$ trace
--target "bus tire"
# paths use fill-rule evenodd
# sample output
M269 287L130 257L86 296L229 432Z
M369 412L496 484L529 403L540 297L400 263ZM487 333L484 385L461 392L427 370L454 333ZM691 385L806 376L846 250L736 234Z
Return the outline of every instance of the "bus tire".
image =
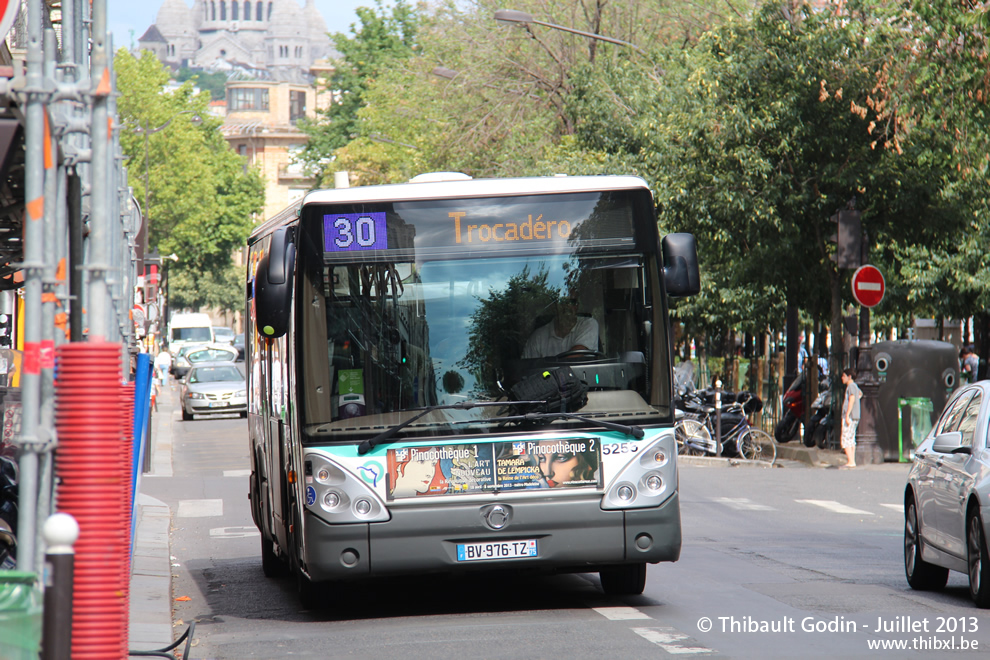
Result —
M264 575L269 578L274 578L285 577L288 573L288 569L287 565L274 551L273 542L262 535L261 540L262 567Z
M297 581L297 587L299 599L304 609L309 610L317 610L322 608L324 603L323 595L324 591L322 584L314 582L300 570L296 571Z
M610 567L599 571L602 589L606 595L614 596L639 595L643 593L645 587L646 573L646 563L637 563Z

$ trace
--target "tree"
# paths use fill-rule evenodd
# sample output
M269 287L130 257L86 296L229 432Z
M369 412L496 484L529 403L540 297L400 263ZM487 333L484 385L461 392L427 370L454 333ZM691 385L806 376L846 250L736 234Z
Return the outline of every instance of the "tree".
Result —
M209 94L196 94L190 81L171 92L165 89L170 75L153 54L144 50L138 59L123 49L117 52L114 62L120 96L117 106L121 121L120 139L123 151L130 160L135 198L144 202L144 176L145 158L145 143L148 150L149 209L144 210L150 219L149 246L163 254L177 253L181 259L169 271L172 309L214 306L227 310L239 309L243 303L243 274L236 280L230 276L232 251L243 247L263 202L263 184L259 173L254 169L245 170L241 158L231 150L218 129L222 121L208 113ZM195 115L202 121L197 125L189 119Z
M785 303L794 303L838 332L842 285L846 277L830 260L831 215L851 202L864 212L864 224L875 247L873 257L893 274L901 266L896 246L928 246L941 253L965 223L965 206L951 191L954 170L930 155L948 147L945 136L934 131L901 136L874 91L899 50L893 37L904 25L892 26L880 10L853 20L839 7L818 8L767 3L749 20L734 21L703 34L695 46L665 55L662 80L655 85L623 67L587 69L574 94L575 112L583 117L576 136L587 148L613 154L636 155L656 191L661 225L665 230L690 231L698 235L705 282L704 294L677 309L710 326L758 330L779 325Z
M340 92L339 103L317 124L311 125L306 161L321 173L331 161L335 169L348 170L359 184L403 181L420 172L434 170L462 171L476 177L603 171L607 168L598 154L578 150L569 136L574 132L575 118L565 110L572 90L571 72L577 65L640 57L632 50L547 28L497 24L493 17L500 5L489 0L473 0L466 2L441 2L428 10L416 9L414 43L408 50L397 47L405 22L391 21L392 36L386 38L378 28L386 25L382 15L361 14L363 26L353 30L354 36L343 43L337 35L338 49L345 55L331 88ZM545 21L639 43L646 49L653 43L692 43L705 26L737 13L748 3L732 0L699 9L695 3L677 2L654 7L634 2L523 0L513 5ZM360 95L347 91L358 86L340 79L345 74L361 77ZM360 53L360 66L355 66L351 52Z
M191 79L200 89L209 92L212 100L221 100L225 99L225 87L227 80L226 74L219 72L215 72L211 73L200 70L194 70L187 67L182 67L176 75L176 81L181 83Z
M411 56L417 47L418 14L403 0L397 0L388 12L380 0L375 0L375 8L359 7L355 10L360 24L351 26L352 37L339 32L331 36L334 46L341 55L332 74L322 83L332 94L332 102L328 107L318 111L319 118L314 121L301 121L298 126L310 137L301 155L304 164L317 173L318 180L327 178L326 166L333 160L334 152L348 144L357 135L358 110L365 106L365 90L381 75Z

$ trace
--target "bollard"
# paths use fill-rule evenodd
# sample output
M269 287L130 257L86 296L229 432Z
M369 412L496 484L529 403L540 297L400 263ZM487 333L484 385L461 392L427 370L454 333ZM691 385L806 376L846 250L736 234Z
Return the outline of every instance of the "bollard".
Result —
M721 379L717 379L715 384L716 388L715 399L715 416L716 414L715 431L716 456L722 456L721 427L721 405L722 383Z
M74 551L73 546L79 536L79 527L74 517L66 513L56 513L48 518L44 524L42 533L47 546L46 559L47 568L44 601L41 660L58 660L69 658L71 654L71 647L74 559Z

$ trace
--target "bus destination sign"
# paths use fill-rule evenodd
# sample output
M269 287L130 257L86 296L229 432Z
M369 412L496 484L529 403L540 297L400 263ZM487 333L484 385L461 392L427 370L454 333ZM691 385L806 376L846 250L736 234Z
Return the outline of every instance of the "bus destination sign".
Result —
M366 213L348 213L328 214L324 216L324 252L343 252L388 249L386 218L386 212L370 212Z

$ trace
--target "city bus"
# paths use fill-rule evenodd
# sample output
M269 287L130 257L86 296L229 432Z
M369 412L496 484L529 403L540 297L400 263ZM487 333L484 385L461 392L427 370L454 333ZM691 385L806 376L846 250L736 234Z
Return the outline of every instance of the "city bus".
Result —
M645 180L631 176L564 176L485 180L438 172L399 184L314 191L255 229L250 238L246 293L246 361L251 467L249 496L253 518L261 533L263 573L295 576L304 605L318 604L327 586L368 577L436 572L454 576L472 571L597 572L605 594L639 594L644 590L647 564L678 560L681 546L668 299L696 294L700 287L695 237L686 233L659 236L654 200Z

